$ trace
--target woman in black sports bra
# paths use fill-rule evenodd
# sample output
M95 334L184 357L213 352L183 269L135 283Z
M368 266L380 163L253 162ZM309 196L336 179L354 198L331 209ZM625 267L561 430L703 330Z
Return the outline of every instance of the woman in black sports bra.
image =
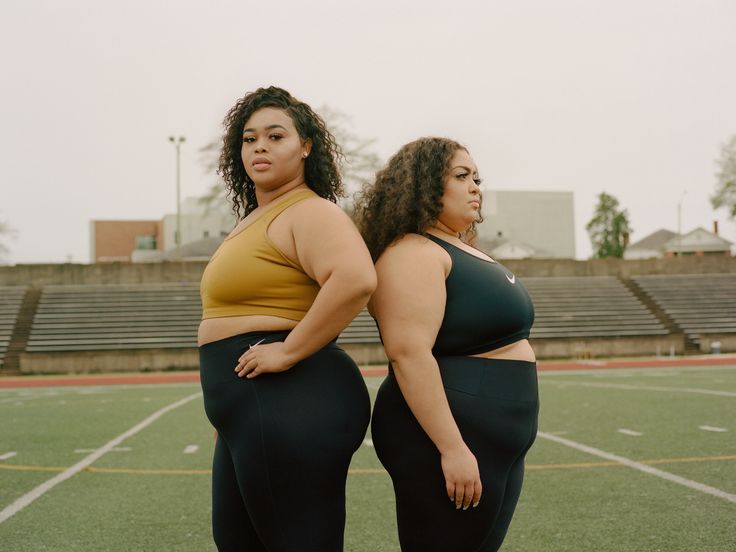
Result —
M378 392L372 418L372 436L377 454L391 476L395 491L399 538L403 552L488 552L498 550L505 536L521 491L525 456L535 439L539 404L534 353L527 339L534 319L533 303L520 280L505 267L467 244L480 218L481 199L477 169L465 147L445 138L423 138L402 147L377 174L375 184L365 190L357 208L361 231L376 264L379 285L368 306L377 322L389 361L389 373Z

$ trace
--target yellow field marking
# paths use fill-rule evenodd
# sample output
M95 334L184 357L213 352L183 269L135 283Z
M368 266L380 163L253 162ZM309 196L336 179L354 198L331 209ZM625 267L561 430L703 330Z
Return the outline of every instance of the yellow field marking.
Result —
M97 473L123 474L144 475L211 475L211 470L207 469L201 470L191 469L193 470L152 469L118 468L99 468L91 466L83 471Z
M61 472L68 468L65 467L56 467L34 466L17 465L7 464L0 464L0 469L6 470L29 471L54 472Z
M95 473L141 475L211 475L211 469L148 469L126 468L102 468L91 466L83 470L83 472ZM528 470L572 469L581 468L591 468L621 466L618 462L589 462L587 463L540 464L528 464L524 467ZM690 457L643 460L637 462L642 464L653 465L660 464L720 461L731 461L736 460L736 455L723 455L721 456ZM67 467L32 466L24 465L0 464L0 470L58 472L64 471ZM387 472L382 468L352 468L347 472L351 475L374 474L383 474Z

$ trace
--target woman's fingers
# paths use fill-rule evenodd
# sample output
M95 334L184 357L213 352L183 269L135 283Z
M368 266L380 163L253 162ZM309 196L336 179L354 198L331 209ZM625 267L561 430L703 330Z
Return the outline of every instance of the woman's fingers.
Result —
M240 357L238 364L235 368L234 372L235 371L239 377L243 377L256 368L257 362L255 358L251 355L249 356L246 354Z
M462 509L467 510L471 504L474 497L474 482L472 481L465 485L464 490L464 495L462 501Z
M477 507L480 501L482 493L482 483L478 480L477 480L474 485L474 492L472 504L474 508Z
M466 510L472 505L472 507L477 507L480 501L482 493L482 485L479 479L467 482L465 484L457 483L447 483L446 488L449 499L453 502L456 508Z
M465 486L461 484L456 484L455 489L454 502L456 510L462 507L465 494Z

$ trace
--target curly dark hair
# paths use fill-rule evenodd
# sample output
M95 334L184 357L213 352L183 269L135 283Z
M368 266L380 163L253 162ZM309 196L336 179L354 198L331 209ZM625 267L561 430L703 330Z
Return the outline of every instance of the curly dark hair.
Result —
M344 195L344 190L340 170L343 158L342 150L326 127L324 120L307 104L296 99L287 90L273 86L247 93L228 112L223 122L225 130L222 149L219 160L218 173L225 182L228 198L233 202L232 211L241 220L257 207L254 183L247 174L241 158L244 125L252 114L259 109L269 107L283 109L291 118L299 135L302 140L312 139L310 154L305 161L305 180L309 188L320 196L333 202Z
M457 150L468 150L464 146L450 139L439 137L424 137L403 146L376 175L375 183L364 187L357 200L355 209L358 226L375 262L391 243L408 233L425 234L427 229L436 221L443 208L441 198L444 192L444 181L450 169L450 161ZM475 222L462 237L468 242L475 236ZM480 216L477 222L483 221Z

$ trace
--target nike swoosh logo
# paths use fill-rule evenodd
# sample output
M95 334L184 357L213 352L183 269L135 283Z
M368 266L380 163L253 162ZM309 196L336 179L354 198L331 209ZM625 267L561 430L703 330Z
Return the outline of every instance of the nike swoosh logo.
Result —
M505 275L507 279L511 284L515 284L515 275L508 276L510 275L506 274Z

